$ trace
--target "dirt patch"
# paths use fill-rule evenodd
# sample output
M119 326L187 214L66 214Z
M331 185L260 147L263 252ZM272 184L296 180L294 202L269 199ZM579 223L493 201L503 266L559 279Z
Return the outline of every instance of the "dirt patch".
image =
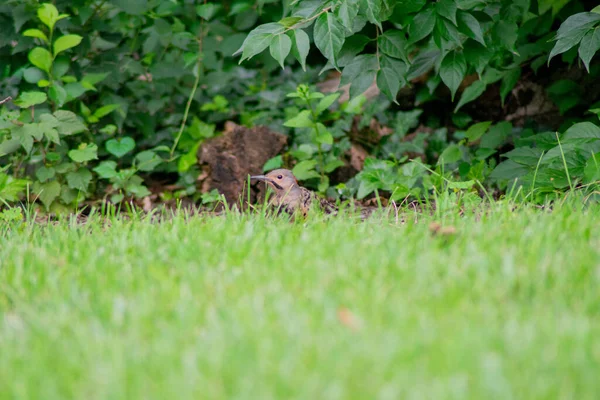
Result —
M251 129L233 124L229 124L223 135L205 142L200 148L198 156L199 163L203 171L202 191L206 192L215 189L225 196L228 204L240 204L240 199L246 199L245 189L248 175L255 175L262 174L262 167L267 161L282 152L287 142L287 136L272 131L264 127L256 127ZM250 197L252 203L264 197L265 186L252 181Z

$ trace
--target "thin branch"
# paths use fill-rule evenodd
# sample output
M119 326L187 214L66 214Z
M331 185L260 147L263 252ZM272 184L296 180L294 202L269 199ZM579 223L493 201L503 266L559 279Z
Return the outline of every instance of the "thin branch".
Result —
M12 98L13 97L9 96L8 97L2 100L0 100L0 105L1 105L12 100Z

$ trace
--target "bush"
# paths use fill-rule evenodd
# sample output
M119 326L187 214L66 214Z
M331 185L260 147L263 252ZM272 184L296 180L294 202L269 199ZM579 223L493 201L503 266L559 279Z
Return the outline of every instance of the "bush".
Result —
M104 197L113 202L149 196L148 183L159 179L177 182L176 197L190 196L196 201L204 200L195 185L200 172L195 154L204 141L217 133L228 119L248 126L264 124L291 135L289 153L270 161L266 168L288 165L305 184L333 196L366 196L386 191L394 200L409 196L427 196L433 189L471 190L477 181L502 187L514 179L541 193L593 183L598 179L593 166L596 138L573 134L591 125L566 126L554 144L538 141L551 136L505 122L475 121L462 109L495 85L503 105L525 71L537 71L559 55L562 64L575 62L577 55L593 77L599 71L590 61L600 46L599 13L585 12L580 1L560 2L444 0L438 2L377 0L321 1L248 1L196 2L57 0L54 4L10 0L0 7L0 94L0 160L5 166L0 174L0 199L4 204L22 198L29 182L31 194L48 210L59 211ZM365 145L371 158L362 172L348 182L332 182L330 175L347 162L347 153L357 139L355 131L369 130L374 120L394 131ZM415 85L415 102L421 107L446 96L454 102L451 127L421 109L400 110L397 94L406 85ZM547 88L563 114L589 105L576 94L577 82L556 78ZM322 94L312 86L319 79L318 72L341 70L341 84L350 83L350 100L339 105L338 94ZM388 101L366 102L362 94L374 81ZM561 154L563 179L558 177L561 164L549 156L562 138ZM424 122L433 132L415 133L414 129ZM415 150L423 154L419 163L408 159ZM586 120L579 114L570 124Z

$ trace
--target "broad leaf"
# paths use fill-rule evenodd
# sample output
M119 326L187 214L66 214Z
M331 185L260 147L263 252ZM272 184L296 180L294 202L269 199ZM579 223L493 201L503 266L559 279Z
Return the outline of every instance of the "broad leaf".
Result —
M391 57L398 58L408 62L406 50L406 45L407 43L403 33L398 30L388 30L383 35L379 36L378 41L379 50L383 53Z
M33 91L35 92L25 92L21 93L19 97L14 101L14 104L21 108L27 108L31 107L35 105L41 104L47 101L47 95L42 92Z
M285 58L289 55L292 45L291 39L287 35L281 34L273 37L270 44L270 53L273 58L278 61L283 70Z
M591 60L594 55L600 48L600 28L596 26L596 28L586 33L584 37L582 38L579 49L579 55L589 73L589 64Z
M302 161L295 165L292 171L295 177L299 180L305 180L319 177L319 174L315 170L317 162L316 160L305 160L307 161Z
M482 94L483 94L486 89L487 85L482 81L480 80L473 83L463 91L460 100L455 108L454 112L457 112L461 107L477 98Z
M457 5L455 0L441 0L436 3L436 10L437 14L446 18L451 21L455 25L457 25L457 21L456 17L457 11Z
M60 135L64 136L68 136L83 132L87 130L86 126L83 124L77 115L70 111L64 110L59 110L53 114L59 122L59 124L56 128Z
M315 109L315 113L318 115L329 108L339 97L341 93L333 93L331 94L326 96L320 100Z
M483 35L483 31L479 22L472 14L459 10L457 15L458 25L458 30L462 33L480 43L484 46L486 45Z
M73 172L69 172L66 176L67 181L69 188L81 191L86 192L91 181L93 177L91 172L86 168L80 168Z
M92 143L88 144L82 142L77 149L70 150L68 153L69 157L74 161L80 163L86 162L92 160L97 159L97 152L98 148L96 144Z
M491 124L491 121L486 121L484 122L477 123L473 125L466 131L465 135L471 143L477 140L487 131Z
M414 18L409 28L409 42L414 43L424 38L430 34L433 30L435 25L436 19L433 9L429 7L429 9L419 12Z
M113 161L103 161L96 167L92 170L95 172L101 177L99 178L108 179L112 178L117 175L116 166L117 168L117 163Z
M589 12L584 12L572 15L565 20L558 29L556 37L557 41L552 49L548 58L548 64L554 56L565 52L580 42L590 29L600 21L600 14Z
M44 42L48 43L48 38L46 34L40 30L38 29L29 29L24 32L23 31L23 36L30 37L38 38L43 40Z
M249 59L265 50L269 46L274 35L283 33L286 28L277 23L268 23L259 26L250 32L244 41L241 48L234 55L242 51L242 56L240 60L240 63L247 59Z
M343 1L339 8L337 10L337 15L342 24L346 29L348 34L352 34L355 20L358 14L359 8L353 1Z
M34 185L33 189L36 194L47 210L53 202L60 194L61 190L61 184L57 181L52 181L44 184Z
M297 128L301 128L312 127L314 123L311 118L311 114L309 110L304 110L299 112L296 116L288 120L283 125L287 127Z
M52 60L53 58L49 51L41 47L37 47L29 52L28 57L29 60L33 65L46 72L49 73L52 65Z
M53 43L54 55L55 57L60 53L69 49L75 47L80 44L83 38L78 35L70 34L72 35L66 35L59 38Z
M41 166L41 167L37 169L36 173L36 177L37 177L39 181L43 183L55 177L56 172L54 168L52 167Z
M466 73L467 67L466 61L464 55L456 51L452 51L446 55L442 61L440 71L440 76L442 80L451 91L452 101L454 101L454 96Z
M293 56L297 59L301 66L304 71L306 71L306 59L308 55L310 47L309 37L304 30L300 29L296 29L288 32L292 38L292 45L291 52Z
M125 137L118 139L111 139L107 141L105 145L108 152L118 158L120 158L131 151L135 148L135 142L133 138L129 137Z
M316 20L314 28L314 41L316 46L327 59L335 66L337 66L337 57L344 43L345 38L344 27L336 16L329 12L323 14Z
M367 16L368 21L376 25L381 29L381 24L380 17L382 6L382 0L360 0L360 7L363 14Z
M39 18L46 26L52 30L54 26L59 19L59 14L57 8L53 4L49 3L44 3L37 9L37 14Z
M143 151L137 154L135 158L135 165L138 170L147 172L152 171L160 164L163 162L162 158L152 151L148 150L147 151Z

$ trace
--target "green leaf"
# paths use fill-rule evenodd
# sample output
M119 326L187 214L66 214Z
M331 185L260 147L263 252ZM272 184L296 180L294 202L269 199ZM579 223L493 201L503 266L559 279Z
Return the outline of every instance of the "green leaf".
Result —
M456 13L457 15L457 5L455 0L441 0L436 3L436 10L437 14L448 19L456 26L457 24Z
M48 91L48 96L58 107L62 107L66 101L67 99L67 94L66 90L60 85L56 84L52 86L51 86L49 90Z
M427 36L430 35L433 30L435 25L436 19L433 9L431 8L425 10L418 13L414 18L412 22L409 27L409 44L415 43L423 39Z
M579 49L579 55L585 66L589 74L589 64L591 60L594 55L600 48L600 28L596 27L596 28L586 33L584 37L582 38Z
M93 114L93 116L99 120L100 119L116 110L120 108L122 106L119 104L109 104L95 110Z
M273 37L270 44L270 53L273 58L278 61L283 70L284 66L284 62L285 58L289 55L292 45L291 39L287 35L281 34Z
M196 9L197 15L204 19L208 21L212 19L220 9L221 7L222 6L218 4L208 3L207 4L203 4L196 7Z
M392 101L396 104L396 97L400 87L401 78L395 70L391 68L382 67L377 73L377 85L380 90Z
M317 160L306 160L300 162L294 166L292 172L298 180L305 180L314 178L318 178L320 175L314 170L317 164Z
M54 5L50 3L44 3L37 9L37 14L39 18L48 28L52 30L54 26L59 19L59 15L58 11Z
M452 101L454 101L454 96L466 73L467 67L466 61L464 55L456 51L452 51L447 54L442 61L440 71L440 76L442 80L451 91Z
M493 31L493 38L495 42L502 44L505 48L513 53L516 53L515 44L518 37L518 28L517 24L513 22L507 21L501 19L497 23Z
M47 210L49 210L49 207L60 194L61 190L61 184L57 181L52 181L44 184L34 185L33 189Z
M85 143L81 143L77 149L70 150L68 153L69 157L74 161L80 163L86 162L92 160L97 159L97 152L98 148L96 144L92 143L89 144Z
M233 55L238 54L241 49L242 51L242 56L240 60L240 63L247 59L251 58L265 50L269 46L274 35L283 33L285 29L283 26L277 23L269 23L259 26L250 32L244 41L240 50Z
M506 72L503 77L500 88L500 93L502 106L504 106L504 102L506 97L512 90L520 78L521 76L521 68L517 67Z
M467 180L469 181L464 181L460 182L460 181L447 182L447 187L450 189L455 189L464 190L472 188L475 184L475 180Z
M18 150L21 146L20 140L16 138L5 140L4 141L0 143L0 157L10 154Z
M327 59L335 66L337 66L337 57L345 41L344 28L338 18L330 12L327 12L323 14L316 20L314 28L314 41L316 46Z
M105 145L108 152L118 158L120 158L131 151L135 148L135 142L133 138L127 136L119 139L111 139L107 141Z
M451 144L443 151L439 158L438 163L439 165L446 164L456 163L462 159L462 154L461 150L459 146L455 144Z
M301 66L304 71L306 71L306 59L308 55L310 46L309 42L309 38L305 31L301 29L296 29L288 32L292 38L292 45L291 52L293 56L297 59Z
M380 17L382 6L382 0L360 0L360 8L363 14L367 16L368 21L376 25L381 29L382 28L381 24Z
M55 177L56 172L54 168L52 167L41 166L41 167L37 169L36 173L36 177L37 177L39 181L43 183Z
M53 43L54 55L55 57L60 53L69 49L75 47L80 44L83 38L79 35L69 34L71 35L66 35L59 38Z
M49 51L41 47L37 47L29 52L28 57L29 60L33 65L46 72L49 73L52 65L52 60L53 58Z
M478 20L471 14L467 12L459 10L457 15L458 19L458 30L465 35L475 40L485 46L486 44L483 36L483 32L480 24Z
M487 121L483 122L477 123L473 125L466 131L465 135L471 143L477 140L487 131L490 126L492 122L490 121Z
M297 24L305 18L299 17L286 17L278 21L278 23L287 28L290 28Z
M565 20L558 29L556 37L557 41L550 53L548 60L548 64L552 58L557 55L567 51L579 43L591 28L600 21L600 14L588 12L583 12L572 15Z
M47 95L42 92L32 91L34 92L25 92L21 93L19 97L14 101L14 104L21 108L27 108L31 107L35 105L41 104L47 101Z
M148 151L143 151L137 154L135 158L136 164L136 168L139 170L148 172L154 170L157 166L163 162L162 158L154 152L150 150L146 150Z
M577 139L600 139L600 127L590 122L580 122L573 125L565 131L562 137L562 140L565 141Z
M48 38L45 33L38 29L29 29L24 32L23 31L23 36L30 37L38 38L43 40L44 42L48 43Z
M480 143L480 147L485 148L494 149L503 144L509 136L512 130L512 124L507 121L503 121L491 127L487 133L483 137Z
M372 54L367 54L365 55L359 55L343 69L340 86L341 85L351 84L350 89L350 99L352 99L366 91L374 81L378 70L378 64L376 56Z
M354 23L359 11L358 5L351 1L343 1L339 8L337 10L337 15L342 24L346 29L349 34L353 33Z
M81 191L86 192L91 181L93 177L89 169L85 168L80 168L74 172L70 172L66 175L67 183L69 188Z
M116 172L117 163L113 161L103 161L96 167L92 170L95 172L101 177L99 178L108 179L112 178L116 176L117 176L117 170Z
M45 75L39 68L33 67L31 67L26 69L25 68L23 76L25 80L29 83L36 84L42 80L44 79Z
M85 126L77 116L77 115L70 111L63 110L59 110L53 114L59 122L59 124L56 128L60 135L64 136L68 136L83 132L87 130L86 126Z
M317 127L313 129L314 136L315 134L315 139L318 143L331 145L332 143L333 145L333 137L332 135L322 123L317 123Z
M515 162L511 160L508 160L501 163L494 169L490 175L490 179L498 181L499 180L510 180L514 179L519 178L525 175L529 172L529 168Z
M527 166L535 167L538 163L542 155L542 150L537 148L525 147L519 147L501 155L519 164Z
M378 41L379 50L383 53L391 57L401 59L408 62L408 59L406 51L406 40L402 32L398 30L389 30L391 31L386 31L383 35L379 36Z
M328 95L320 100L316 107L315 112L318 115L329 108L339 97L341 93L333 93L329 95Z
M263 167L263 172L267 172L276 169L280 168L283 166L283 162L282 155L277 155L266 162Z
M479 80L474 82L468 87L464 90L458 103L453 112L457 112L461 107L477 98L485 92L487 85L483 81Z
M301 128L312 127L314 123L311 118L311 114L309 110L304 110L299 112L296 116L288 120L283 125L287 127L297 128Z
M596 182L600 181L600 153L594 153L587 161L584 170L584 177L585 183L589 183Z

